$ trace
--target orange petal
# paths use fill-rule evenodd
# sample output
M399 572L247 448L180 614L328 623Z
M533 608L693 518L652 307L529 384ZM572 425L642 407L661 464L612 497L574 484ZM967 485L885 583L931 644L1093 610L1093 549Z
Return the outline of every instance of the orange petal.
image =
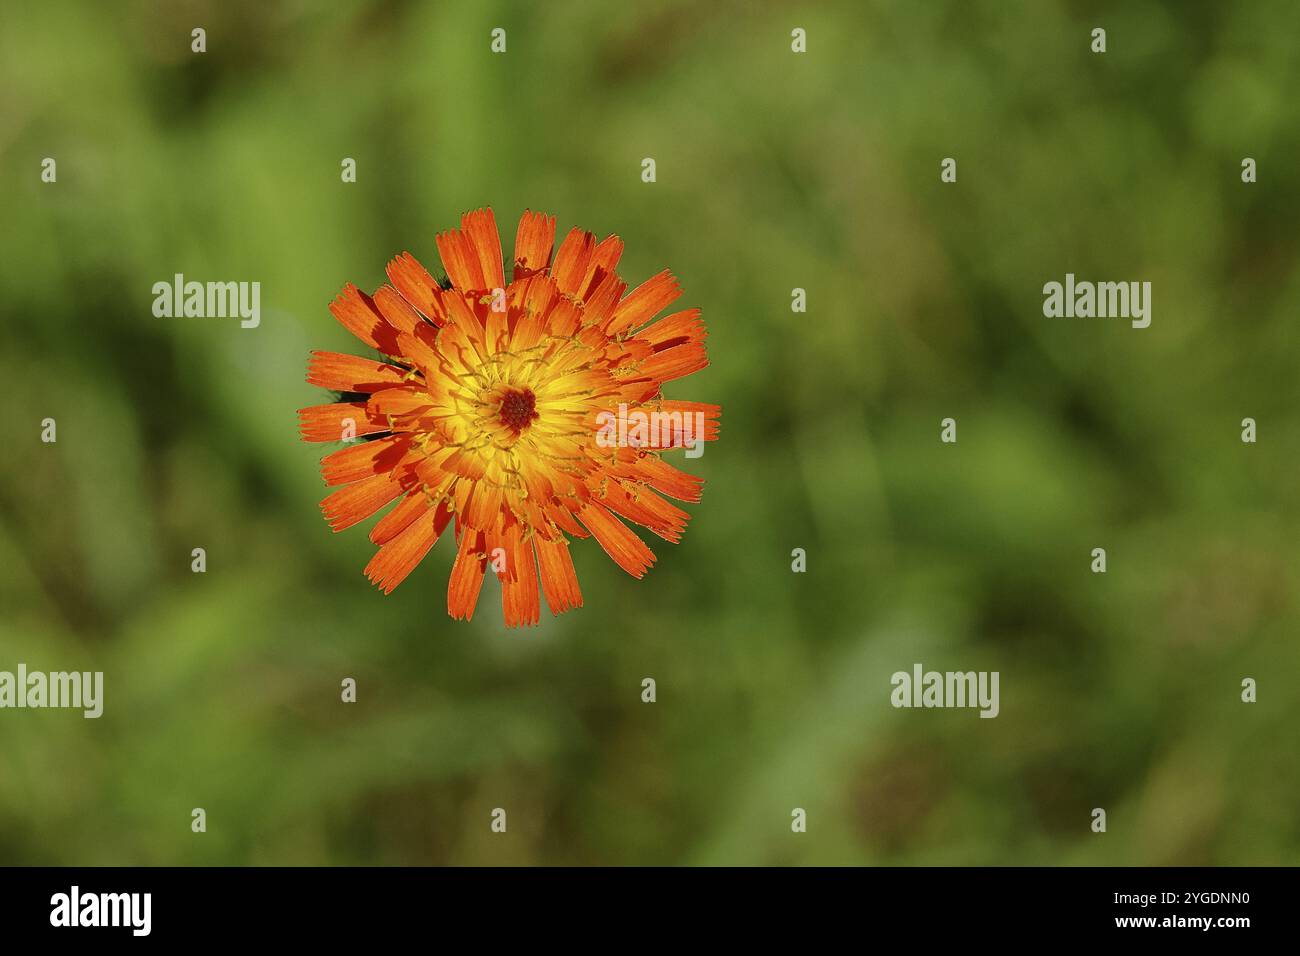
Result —
M677 534L678 539L690 519L690 515L646 487L642 486L637 490L636 503L653 517L657 524L645 524L652 530L669 540L678 540L670 537L669 533L658 531L658 527L669 529Z
M701 498L703 479L684 472L653 454L646 454L637 464L636 468L649 486L678 500L697 503Z
M412 333L416 328L425 324L423 319L411 304L392 286L384 285L377 290L373 297L373 302L388 323L399 333Z
M620 303L605 330L609 335L615 335L627 328L636 328L646 323L680 296L681 288L670 271L665 270L639 286Z
M365 575L387 595L400 584L426 555L439 536L435 523L435 514L433 510L427 510L391 539L385 543L366 565Z
M671 444L660 447L685 447L684 438L699 439L711 441L718 439L720 427L718 419L721 412L721 407L713 404L665 399L657 403L659 411L672 417L674 425L681 415L682 425L681 431L673 429L674 440ZM696 415L701 415L703 419L696 419Z
M648 341L658 351L690 341L701 341L708 336L701 318L701 309L693 308L668 315L646 327L636 334L635 341Z
M378 545L382 545L396 536L427 511L433 510L423 489L416 489L406 495L398 505L382 517L371 530L369 537L372 542Z
M479 481L475 483L473 493L463 515L467 525L474 528L485 529L492 527L499 517L505 498L503 488L488 481Z
M537 535L534 540L543 591L548 606L552 613L557 615L571 608L582 606L582 597L567 541L561 536L550 541Z
M476 249L467 237L460 230L449 230L436 236L435 240L447 274L456 289L465 292L472 290L483 290L487 288Z
M523 625L537 625L540 616L537 572L532 540L520 540L517 529L507 547L507 563L515 572L513 577L502 579L502 604L506 625L512 627Z
M660 537L674 543L679 541L689 519L689 515L643 486L634 498L622 485L610 482L605 495L601 500L606 507L625 518L647 528ZM632 491L636 491L636 485L629 485Z
M624 524L616 518L604 507L594 502L589 502L585 508L578 514L578 518L594 536L612 560L634 577L641 578L656 559L652 551Z
M384 387L403 383L407 370L397 366L347 354L325 351L312 351L308 367L307 382L312 385L344 392L372 392Z
M475 252L486 289L504 288L505 284L504 278L500 237L492 210L488 208L467 213L462 216L462 229Z
M361 292L355 285L348 283L343 290L331 303L329 307L331 312L339 322L361 341L385 354L396 354L396 332L383 317L370 297Z
M463 296L453 291L443 298L447 308L449 325L454 331L441 333L439 340L439 348L443 355L452 359L458 342L470 348L470 353L463 356L462 361L468 371L475 369L487 358L484 328L478 317L470 307Z
M556 253L551 275L561 292L571 295L576 294L581 283L586 276L590 259L595 247L595 238L593 234L574 227L570 232Z
M494 355L505 351L510 347L509 326L509 315L508 310L499 310L489 305L486 317L484 335L488 353Z
M441 301L441 292L435 280L425 267L407 251L389 262L386 272L393 285L409 303L425 315L430 321L439 326L446 324L446 313Z
M582 321L586 324L604 326L613 316L626 289L626 285L615 273L601 274L605 276L591 293L585 304Z
M472 618L484 575L486 561L481 533L461 528L458 521L458 531L461 535L457 555L451 571L448 589L448 611L452 618L460 620Z
M485 467L482 456L476 452L466 452L456 448L446 459L441 466L445 471L461 477L477 481L485 475ZM457 509L458 513L464 514L465 504L460 502ZM466 488L470 486L461 485Z
M584 280L580 285L578 292L580 298L586 299L606 275L614 273L624 248L622 240L616 235L610 235L595 246L588 264Z
M367 408L372 419L388 423L390 427L410 429L414 420L432 407L433 399L422 386L406 385L382 389L372 394L367 404Z
M568 299L561 299L555 305L547 317L546 323L547 327L552 334L559 337L571 336L579 327L582 315L577 304Z
M515 242L513 279L517 280L535 272L543 271L549 266L554 242L556 219L552 216L526 211L521 218L518 227Z
M338 532L371 516L398 497L402 491L402 485L389 474L378 474L347 485L327 496L321 503L321 507L333 531Z
M708 366L707 352L701 342L688 342L664 350L655 354L640 365L640 375L650 377L659 383L681 378Z
M568 509L553 502L547 502L543 508L547 518L557 527L563 531L577 538L588 538L589 534L576 520Z
M394 435L347 447L324 457L321 462L322 476L328 485L337 485L360 480L373 475L391 472L405 456L410 449L411 439L409 435Z
M398 343L403 359L415 366L424 374L426 383L433 383L438 381L437 373L441 365L441 357L432 344L433 337L417 330L416 334L398 333Z
M298 410L300 434L303 440L312 442L342 441L353 436L357 437L389 431L385 422L372 420L368 415L366 403L362 402L323 404Z

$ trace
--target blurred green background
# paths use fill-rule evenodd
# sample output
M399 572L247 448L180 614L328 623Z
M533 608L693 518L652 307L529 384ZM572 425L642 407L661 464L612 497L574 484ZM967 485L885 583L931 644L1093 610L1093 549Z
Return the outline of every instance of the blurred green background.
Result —
M459 3L5 3L0 14L0 374L7 396L0 418L0 668L105 670L105 714L0 710L0 864L1292 864L1300 862L1297 413L1300 7L1291 2ZM574 548L586 608L508 633L492 580L470 625L446 617L447 541L388 599L360 573L373 550L362 527L333 536L320 516L319 447L297 440L295 409L330 399L303 381L309 349L354 349L325 306L347 280L371 290L402 249L437 267L434 233L480 205L492 205L509 243L526 206L628 243L620 271L632 283L671 267L709 324L711 368L667 388L670 396L723 404L723 439L685 467L708 481L681 545L651 541L660 562L636 583L589 541ZM889 675L912 666L1001 672L1001 715L891 709ZM1153 282L1153 324L1043 318L1041 287L1065 276ZM154 318L152 283L186 278L262 282L262 321ZM958 419L958 444L939 443L940 419ZM1108 29L1108 53L1089 52L1092 27ZM1107 548L1109 572L1089 573L1092 548ZM1245 676L1259 680L1259 703L1239 702ZM1108 809L1108 833L1090 832L1092 807ZM508 809L508 834L489 832L494 807ZM940 183L939 162L958 159L958 183ZM791 808L808 810L808 833L791 834ZM341 679L358 680L357 704L339 702ZM208 573L191 573L191 548L207 548ZM191 808L206 808L208 833L190 833ZM1258 420L1258 444L1240 442L1244 416ZM207 29L207 54L189 52L193 27ZM791 288L807 289L808 313L791 313ZM57 419L58 444L39 442L44 417ZM1240 182L1245 156L1258 160L1259 183ZM792 28L807 29L808 53L790 52ZM39 181L45 156L57 158L57 184ZM342 158L357 159L358 182L340 182ZM658 680L658 703L639 700L645 676ZM496 26L507 29L507 54L488 50ZM794 547L808 550L807 573L790 572ZM645 156L656 158L658 182L640 181Z

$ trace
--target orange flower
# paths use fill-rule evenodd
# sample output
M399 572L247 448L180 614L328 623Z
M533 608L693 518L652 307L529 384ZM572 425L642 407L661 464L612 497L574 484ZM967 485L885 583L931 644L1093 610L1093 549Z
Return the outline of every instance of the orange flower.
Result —
M679 297L680 287L667 270L628 292L615 270L624 245L616 235L597 242L594 234L573 228L553 257L555 218L527 211L519 222L509 285L505 280L499 235L491 209L464 214L460 228L435 237L449 279L441 284L407 252L388 263L389 281L371 296L348 284L329 308L346 328L385 358L377 360L330 352L313 352L306 381L355 399L299 410L301 436L309 442L369 437L322 458L325 483L341 486L320 503L332 530L340 531L397 502L375 525L369 536L379 548L364 573L387 594L406 578L453 521L457 552L448 587L448 612L457 620L471 617L488 567L500 579L506 624L536 624L539 618L538 576L548 606L555 615L583 604L567 539L593 536L618 566L639 579L655 560L652 552L620 518L643 526L670 542L679 540L689 515L662 496L698 502L703 481L663 461L662 451L717 438L719 406L663 399L661 385L706 367L705 329L696 308L650 321Z

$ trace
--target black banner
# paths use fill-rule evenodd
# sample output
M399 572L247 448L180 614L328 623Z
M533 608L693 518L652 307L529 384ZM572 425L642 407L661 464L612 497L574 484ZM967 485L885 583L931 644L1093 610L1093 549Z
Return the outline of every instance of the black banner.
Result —
M11 869L0 874L0 910L7 940L51 941L74 934L79 942L155 940L166 942L272 940L325 943L477 928L494 936L514 931L580 938L603 924L657 937L707 928L741 937L835 931L872 935L920 934L926 943L944 939L1028 941L1051 935L1180 944L1198 938L1229 946L1258 932L1279 933L1290 923L1289 904L1297 881L1293 869L618 869L183 869Z

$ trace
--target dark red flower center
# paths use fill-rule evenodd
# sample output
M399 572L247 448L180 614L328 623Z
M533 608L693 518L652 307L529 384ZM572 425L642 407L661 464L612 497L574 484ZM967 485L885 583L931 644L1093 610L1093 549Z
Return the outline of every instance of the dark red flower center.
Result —
M539 416L536 410L536 397L532 390L526 387L521 389L510 388L505 391L500 404L500 421L518 434Z

